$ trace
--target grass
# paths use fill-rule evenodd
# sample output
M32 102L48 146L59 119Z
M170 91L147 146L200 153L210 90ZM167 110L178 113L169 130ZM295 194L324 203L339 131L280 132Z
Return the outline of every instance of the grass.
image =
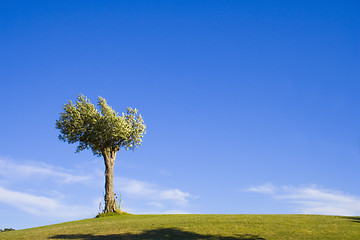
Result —
M82 220L47 226L9 232L0 233L0 239L68 239L91 240L111 240L115 239L126 240L130 240L134 239L141 240L181 240L187 239L190 240L200 239L209 240L265 240L298 239L302 240L311 239L337 239L348 240L360 239L360 217L323 216L321 215L119 215L106 217Z
M124 211L117 211L117 212L101 213L100 213L95 217L98 218L113 216L126 215L132 215Z

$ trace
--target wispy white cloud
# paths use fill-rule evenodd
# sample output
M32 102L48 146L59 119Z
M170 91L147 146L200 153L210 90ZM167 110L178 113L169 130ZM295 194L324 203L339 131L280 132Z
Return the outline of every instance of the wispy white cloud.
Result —
M178 205L186 205L188 202L188 198L192 196L189 193L180 191L179 189L170 189L168 190L160 190L157 195L157 198L165 200L171 200L175 201Z
M190 213L188 209L190 208L190 200L196 198L189 193L176 188L165 188L153 183L138 180L115 176L114 178L115 192L122 195L124 200L122 206L123 210L135 214L168 214L172 213L181 214L186 214Z
M65 218L70 218L75 217L75 218L87 216L95 211L91 208L82 206L72 206L61 204L60 202L53 198L43 196L39 196L27 193L6 189L0 186L0 202L4 203L29 213L36 215L42 215L54 217Z
M125 193L130 195L141 196L149 196L156 195L157 192L156 185L152 184L146 182L133 179L123 178L116 177L116 182L120 185L118 185L120 190Z
M145 202L149 205L159 208L166 208L170 205L174 205L179 207L183 207L188 206L189 200L192 196L190 193L182 191L176 188L170 189L163 189L156 185L142 181L132 179L122 178L116 178L116 183L119 183L118 187L119 191L128 196L134 198L139 197ZM182 210L176 210L179 211L184 211Z
M88 175L79 175L72 173L69 171L59 167L55 167L44 163L38 162L29 162L25 163L21 162L16 162L10 159L4 158L0 158L0 176L6 179L23 179L36 176L37 177L41 177L52 178L62 183L75 183L88 181L91 177Z
M275 187L270 183L266 183L266 184L259 186L253 186L246 190L248 191L261 193L268 194L273 194L275 191Z
M356 196L352 196L339 191L321 188L315 185L311 185L306 187L301 187L285 186L277 187L269 183L258 186L253 186L245 190L260 193L268 195L280 201L292 203L297 207L293 210L297 213L310 214L341 215L348 216L356 216L360 215L360 198Z

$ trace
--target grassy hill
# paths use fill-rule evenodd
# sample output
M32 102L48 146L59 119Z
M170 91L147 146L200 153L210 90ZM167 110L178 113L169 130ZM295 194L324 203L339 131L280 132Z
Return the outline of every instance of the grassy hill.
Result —
M118 216L82 220L47 226L9 232L0 233L0 239L52 239L109 240L115 239L126 240L134 239L141 240L147 239L152 240L171 240L169 239L182 240L187 239L192 240L196 239L213 240L246 240L315 239L331 239L342 240L347 239L351 240L360 239L360 217L323 216L319 215L124 215Z

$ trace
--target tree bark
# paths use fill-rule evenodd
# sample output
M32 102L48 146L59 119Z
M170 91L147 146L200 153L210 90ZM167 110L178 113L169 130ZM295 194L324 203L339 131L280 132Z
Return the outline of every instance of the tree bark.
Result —
M105 149L103 153L104 160L105 164L105 194L104 198L105 204L104 213L112 212L116 212L117 209L115 200L113 182L113 172L116 155L117 152L113 151L109 149Z

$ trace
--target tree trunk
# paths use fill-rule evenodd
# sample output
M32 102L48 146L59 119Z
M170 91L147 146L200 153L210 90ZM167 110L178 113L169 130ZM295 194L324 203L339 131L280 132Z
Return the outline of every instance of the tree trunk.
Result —
M104 213L112 212L116 212L117 209L115 200L113 182L113 172L116 155L117 152L112 151L109 149L105 149L104 153L103 154L105 165L105 197L104 195L105 206Z

